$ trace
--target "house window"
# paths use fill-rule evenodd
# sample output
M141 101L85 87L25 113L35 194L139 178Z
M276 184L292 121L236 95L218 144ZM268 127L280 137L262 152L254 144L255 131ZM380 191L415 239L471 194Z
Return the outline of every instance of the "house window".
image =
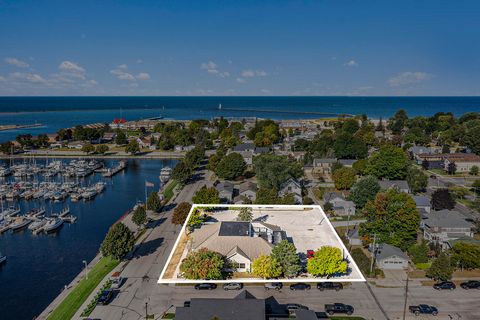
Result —
M236 263L236 268L239 269L245 269L246 266L245 263Z

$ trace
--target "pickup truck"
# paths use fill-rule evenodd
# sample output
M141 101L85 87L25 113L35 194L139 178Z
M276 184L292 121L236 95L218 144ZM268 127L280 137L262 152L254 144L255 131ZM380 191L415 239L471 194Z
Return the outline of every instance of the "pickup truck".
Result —
M430 314L434 316L435 316L438 314L438 310L436 307L427 305L425 304L421 304L417 306L409 306L409 311L417 316L421 314Z
M325 312L331 315L338 313L344 313L348 315L349 315L353 314L354 310L354 309L351 305L347 305L342 303L335 303L333 304L326 304L325 307Z

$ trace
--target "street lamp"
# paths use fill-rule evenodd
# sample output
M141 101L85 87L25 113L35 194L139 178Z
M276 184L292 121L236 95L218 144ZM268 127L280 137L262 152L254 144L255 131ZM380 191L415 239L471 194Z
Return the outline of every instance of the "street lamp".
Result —
M83 262L85 269L85 277L87 281L88 279L88 268L87 261L85 260L81 261Z

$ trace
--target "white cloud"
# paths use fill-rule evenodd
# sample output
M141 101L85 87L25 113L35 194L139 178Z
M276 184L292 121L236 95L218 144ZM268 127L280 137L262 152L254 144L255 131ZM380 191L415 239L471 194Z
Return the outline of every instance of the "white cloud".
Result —
M344 62L344 66L351 67L357 67L358 65L358 63L354 60L351 60L347 61L345 64Z
M6 58L5 57L5 62L8 64L21 68L25 68L29 67L29 64L23 61L16 59L18 58L13 58L10 57Z
M136 63L139 64L143 63L143 60L142 59L138 59L137 58Z
M205 62L201 63L200 68L200 69L205 70L206 70L209 74L216 75L222 78L226 78L230 76L230 73L227 71L221 71L218 69L218 65L215 62L211 61L207 61L209 62Z
M117 68L126 70L127 68L128 70L128 65L126 64L122 64L117 67Z
M2 76L0 76L0 82L2 82L6 81L6 78Z
M394 87L406 86L418 83L429 80L432 76L431 74L424 72L418 72L420 71L413 72L407 71L409 72L404 72L392 77L387 81L389 85L389 86Z
M241 72L241 76L245 78L254 77L263 77L267 76L267 73L263 70L258 70L246 69Z
M270 90L266 89L261 89L260 91L264 94L269 94L272 92Z
M245 83L246 81L244 78L238 77L237 76L236 81L239 83Z
M15 72L10 74L11 78L17 80L25 81L33 83L46 83L46 81L42 76L38 74L28 73Z
M64 73L63 74L67 76L79 78L83 80L85 80L85 78L86 70L78 64L70 61L64 61L62 62L61 62L58 68Z
M136 75L136 79L141 80L148 80L150 79L150 75L148 73L142 72Z

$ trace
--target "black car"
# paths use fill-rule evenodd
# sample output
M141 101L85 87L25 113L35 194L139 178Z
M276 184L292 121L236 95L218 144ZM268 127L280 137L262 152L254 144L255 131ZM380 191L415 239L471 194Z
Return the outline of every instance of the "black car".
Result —
M317 289L321 290L319 291L330 290L334 290L338 291L342 289L343 289L343 287L342 283L336 282L323 282L317 284Z
M474 280L469 280L471 281L467 281L460 284L461 288L468 290L469 289L480 289L480 281Z
M445 281L443 282L437 283L433 285L433 288L437 290L453 290L457 287L456 286L453 282L449 281Z
M304 283L298 283L290 285L290 290L310 290L311 288L312 287L308 284Z
M100 304L104 305L108 305L111 300L113 296L113 290L109 289L105 289L107 290L103 290L97 300L97 303Z
M421 314L430 314L434 316L435 316L438 314L438 310L436 307L427 305L425 304L421 304L417 306L409 306L409 311L417 316Z
M354 309L351 305L347 305L342 303L336 303L332 304L326 304L325 307L325 312L331 315L338 313L343 313L349 315L353 314L354 310Z
M186 307L190 307L191 303L191 301L184 301L184 302L183 306Z
M195 287L196 290L213 290L217 288L217 285L213 283L203 283L199 284L196 284Z

